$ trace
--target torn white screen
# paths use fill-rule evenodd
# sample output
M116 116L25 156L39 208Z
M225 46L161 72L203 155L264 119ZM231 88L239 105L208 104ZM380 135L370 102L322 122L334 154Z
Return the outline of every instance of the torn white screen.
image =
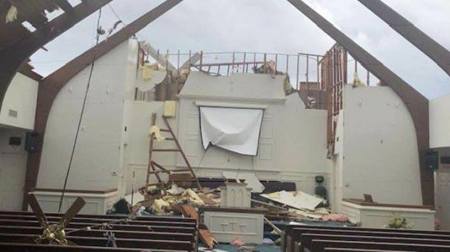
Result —
M207 149L210 144L234 152L245 155L255 155L257 154L260 131L263 115L263 109L257 109L224 108L220 107L200 107L200 117L201 131L203 147Z

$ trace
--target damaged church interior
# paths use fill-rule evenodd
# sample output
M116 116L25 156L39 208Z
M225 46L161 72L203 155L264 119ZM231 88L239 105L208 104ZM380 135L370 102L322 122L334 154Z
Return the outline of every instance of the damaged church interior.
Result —
M89 16L97 16L114 0L33 0L0 0L0 251L34 252L53 251L314 251L450 251L450 94L430 100L303 0L286 0L291 8L297 10L334 41L334 46L321 53L298 52L294 54L246 51L219 52L202 50L169 51L156 48L150 42L135 35L186 0L166 0L127 24L117 21L113 27L103 28L97 23L95 45L44 77L35 71L31 56ZM354 0L370 11L450 76L450 51L381 0ZM55 10L59 15L49 17Z

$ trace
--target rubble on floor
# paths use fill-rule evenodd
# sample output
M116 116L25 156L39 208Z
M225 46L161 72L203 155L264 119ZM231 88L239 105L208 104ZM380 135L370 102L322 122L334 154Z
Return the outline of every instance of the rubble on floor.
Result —
M320 224L329 225L351 225L345 215L333 213L328 207L328 202L316 195L312 195L302 191L293 191L281 190L284 185L275 183L277 191L270 191L252 176L242 176L232 173L227 173L223 186L218 185L214 188L201 187L201 189L193 187L193 183L170 183L150 186L132 195L127 196L125 200L137 202L130 206L132 213L138 216L147 215L181 215L195 219L199 221L199 237L203 245L210 249L217 247L217 241L214 236L215 230L208 230L204 220L206 211L220 211L238 214L229 214L227 218L241 217L254 211L262 211L264 218L263 222L260 226L264 226L264 239L257 239L268 245L270 240L272 244L279 244L283 225L291 223ZM240 247L239 251L253 248L240 237L240 233L236 231L236 235L226 242ZM251 178L250 185L248 186L241 177ZM249 186L253 187L259 192L254 192ZM237 219L233 223L238 223L242 221ZM223 243L223 237L219 240ZM249 201L248 204L242 201Z

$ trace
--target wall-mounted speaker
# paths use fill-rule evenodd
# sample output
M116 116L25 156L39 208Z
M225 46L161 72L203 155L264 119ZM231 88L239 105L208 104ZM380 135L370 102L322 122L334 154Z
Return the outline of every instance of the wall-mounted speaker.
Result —
M28 132L26 133L25 142L25 150L30 153L34 153L40 151L41 143L41 138L39 133L35 132Z
M434 171L435 171L438 169L439 165L439 154L437 151L433 151L431 150L427 152L425 158L425 163L427 167L428 168Z

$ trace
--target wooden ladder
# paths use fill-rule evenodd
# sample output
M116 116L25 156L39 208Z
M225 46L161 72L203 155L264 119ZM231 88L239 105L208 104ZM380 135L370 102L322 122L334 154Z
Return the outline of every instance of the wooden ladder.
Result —
M165 140L174 142L177 148L169 149L160 149L154 148L155 141L156 137L153 131L150 137L149 152L149 161L147 170L146 185L146 189L149 185L150 175L155 175L159 185L163 185L164 184L160 176L161 173L165 173L169 175L179 175L177 181L182 182L191 182L195 181L198 189L202 189L198 179L193 170L186 156L168 121L167 117L162 116L163 121L167 129L160 129L160 132L165 132L170 134L171 138L165 138ZM169 170L165 168L160 164L153 160L153 152L180 152L181 155L188 169L173 170ZM156 126L156 113L153 113L151 119L151 127ZM182 179L188 175L190 179Z

